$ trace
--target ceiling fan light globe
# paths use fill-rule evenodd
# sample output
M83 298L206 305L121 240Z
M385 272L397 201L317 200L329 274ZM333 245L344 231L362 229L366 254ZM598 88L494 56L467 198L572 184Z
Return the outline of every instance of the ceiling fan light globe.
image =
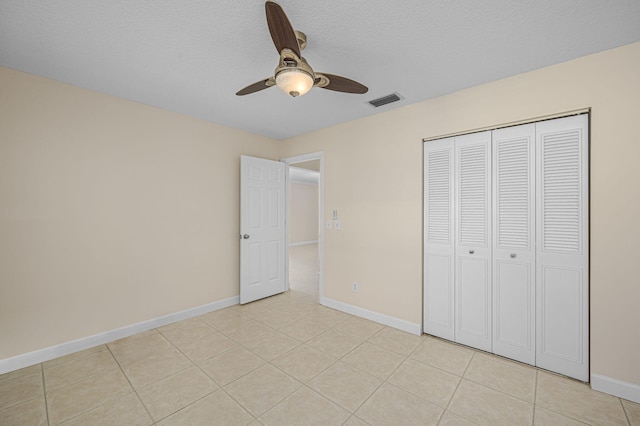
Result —
M285 69L278 73L275 78L277 86L287 94L293 97L301 96L305 94L313 87L314 81L313 77L306 72L296 69Z

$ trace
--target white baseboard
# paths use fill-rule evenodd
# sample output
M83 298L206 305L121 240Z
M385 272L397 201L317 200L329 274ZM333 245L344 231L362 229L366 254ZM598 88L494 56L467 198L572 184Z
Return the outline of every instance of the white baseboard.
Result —
M304 241L292 243L289 244L289 246L300 246L305 245L318 244L318 240L311 240L309 241Z
M322 297L320 303L325 306L366 319L394 328L413 334L418 335L422 335L422 325L414 323L384 314L379 313L324 297Z
M592 374L591 377L591 385L592 389L612 395L638 403L640 403L640 385L622 381L602 375Z
M221 309L239 303L239 296L230 298L159 317L83 338L16 356L0 360L0 374L6 373L76 352L107 343L145 331Z

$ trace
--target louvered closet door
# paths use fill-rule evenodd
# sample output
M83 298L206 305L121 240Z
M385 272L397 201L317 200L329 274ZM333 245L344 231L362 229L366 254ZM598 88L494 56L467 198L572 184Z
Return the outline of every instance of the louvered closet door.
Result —
M588 211L588 115L582 115L536 123L536 143L537 185L536 192L537 214L536 234L537 254L536 291L537 295L536 364L541 367L585 381L589 379L588 324Z
M424 268L424 332L450 340L454 340L454 235L453 168L454 144L453 138L424 143Z
M535 193L534 188L535 124L530 124L495 130L492 135L493 167L493 345L493 353L527 363L535 365L535 257L534 210Z
M455 341L490 352L492 345L491 332L491 234L490 230L491 192L491 132L480 132L455 138L456 224L456 247L455 294L456 300L455 313Z

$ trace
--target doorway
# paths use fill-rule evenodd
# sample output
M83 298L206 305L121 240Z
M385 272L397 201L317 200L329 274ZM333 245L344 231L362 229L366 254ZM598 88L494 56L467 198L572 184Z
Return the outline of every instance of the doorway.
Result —
M286 268L287 286L299 296L318 302L323 298L323 243L324 239L322 223L323 211L323 156L320 152L287 158L282 160L287 166L287 220Z

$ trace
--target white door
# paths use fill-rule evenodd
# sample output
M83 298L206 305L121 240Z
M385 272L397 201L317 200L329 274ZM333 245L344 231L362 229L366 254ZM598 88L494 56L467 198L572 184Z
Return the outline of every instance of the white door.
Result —
M423 262L424 274L424 316L423 321L425 333L452 340L454 339L454 217L453 206L454 176L453 172L454 162L454 151L453 138L424 143L424 258Z
M493 165L493 346L493 353L534 365L535 360L535 236L533 227L535 214L534 167L535 149L535 124L529 124L495 130L492 135Z
M586 381L589 377L588 324L589 272L588 268L589 250L588 226L589 222L588 185L588 115L581 115L536 123L536 151L537 177L536 198L537 210L536 239L537 253L536 290L537 296L536 317L536 366Z
M280 293L285 291L285 243L286 239L285 216L285 163L246 156L241 156L241 177L240 264L240 304L246 303Z
M455 265L455 341L467 345L490 352L492 347L491 278L491 139L491 132L487 131L455 137L455 210L456 214Z

